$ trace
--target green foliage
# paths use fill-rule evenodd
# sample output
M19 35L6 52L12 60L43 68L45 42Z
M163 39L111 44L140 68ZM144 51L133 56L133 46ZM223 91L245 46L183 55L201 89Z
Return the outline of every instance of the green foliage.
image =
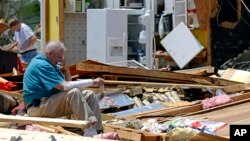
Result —
M26 19L28 19L32 17L40 16L40 4L38 0L30 2L31 3L27 3L27 0L21 0L20 2L19 9L17 9L16 13L16 17L22 21Z
M15 18L15 17L19 19L20 21L25 23L29 25L33 29L36 24L39 23L40 23L40 2L37 0L24 0L16 1L4 0L0 0L0 19L2 18L6 19ZM0 45L5 45L11 42L13 35L12 31L9 30L4 34L0 36Z

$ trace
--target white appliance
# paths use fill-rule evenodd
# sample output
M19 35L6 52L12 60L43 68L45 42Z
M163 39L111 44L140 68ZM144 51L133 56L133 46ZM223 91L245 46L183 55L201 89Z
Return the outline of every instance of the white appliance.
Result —
M152 68L153 64L153 32L154 28L153 23L153 17L152 10L138 9L88 9L87 12L87 59L98 61L104 63L108 63L112 62L132 60L133 59L143 64L149 68Z
M105 63L118 61L122 61L127 60L127 17L126 12L122 11L123 10L107 9L88 9L87 12L87 59L89 59Z

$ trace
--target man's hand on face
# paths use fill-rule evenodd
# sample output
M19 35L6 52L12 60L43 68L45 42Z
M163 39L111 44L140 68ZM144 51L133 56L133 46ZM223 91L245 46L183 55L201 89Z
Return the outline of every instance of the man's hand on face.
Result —
M65 70L69 67L68 66L65 59L57 58L58 63L56 64L60 66L60 69L61 67L64 71Z
M99 78L94 79L93 82L93 86L99 87L104 86L104 81L105 83L104 79L97 77Z

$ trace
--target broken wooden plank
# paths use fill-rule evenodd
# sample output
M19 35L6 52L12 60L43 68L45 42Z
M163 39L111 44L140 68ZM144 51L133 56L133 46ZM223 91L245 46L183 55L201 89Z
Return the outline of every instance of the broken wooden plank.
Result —
M183 73L187 74L200 75L208 75L215 74L216 72L216 71L215 67L209 66L205 66L207 67L201 67L192 69L188 69L175 71L173 72Z
M232 80L228 80L221 78L213 78L214 80L214 84L220 86L228 86L240 84L244 84L245 83L233 81Z
M250 90L250 84L237 84L239 85L234 85L225 87L223 88L224 92L229 93L233 93L237 92L246 91Z
M14 140L31 141L33 140L38 141L45 141L49 140L58 141L80 141L84 140L91 141L109 141L105 139L100 139L89 137L77 136L61 134L51 133L42 132L32 131L22 130L12 129L0 128L0 131L1 141L2 139L10 141Z
M13 122L21 124L34 124L49 125L53 125L67 127L74 127L83 129L84 128L88 125L88 123L87 121L77 120L62 119L54 118L50 118L32 117L18 116L6 115L0 114L0 121L5 122Z
M227 69L222 75L221 78L233 81L244 83L249 83L250 81L250 72L242 70L231 69Z
M196 79L193 79L192 82L184 80L178 80L174 79L162 78L149 77L141 76L123 75L109 74L110 75L106 74L105 74L103 75L91 75L91 78L95 78L100 77L104 78L106 80L110 80L127 81L141 81L156 82L154 81L160 82L164 82L181 83L193 83L193 81L197 82ZM201 79L200 81L202 81Z
M207 85L191 84L184 84L168 83L163 83L147 82L137 82L123 81L119 81L105 80L105 84L115 84L119 85L117 84L134 85L139 85L147 87L171 87L178 88L176 87L192 88L203 88L218 89L225 88L222 86L211 86Z
M80 71L93 72L109 73L116 74L130 75L139 76L151 77L158 78L164 78L178 80L182 80L191 82L195 82L191 80L194 79L204 79L208 81L213 82L213 80L212 78L194 75L186 74L171 72L165 72L149 70L137 68L119 67L115 66L111 66L99 64L98 65L94 64L79 63L76 67L76 70Z

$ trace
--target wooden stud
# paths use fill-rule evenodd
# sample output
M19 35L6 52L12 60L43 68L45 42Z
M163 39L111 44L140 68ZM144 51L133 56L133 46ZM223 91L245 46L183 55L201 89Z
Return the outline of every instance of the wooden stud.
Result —
M5 122L15 122L21 124L33 124L50 125L54 125L66 127L74 127L83 129L84 128L88 125L88 123L87 121L77 120L60 119L56 118L48 118L32 117L18 116L6 115L0 114L0 121Z
M211 86L207 85L191 84L184 84L168 83L162 83L146 82L138 82L122 81L115 81L107 80L106 79L105 84L120 84L135 85L135 84L138 85L156 87L173 87L177 88L175 87L196 88L203 88L218 89L225 88L221 86Z

